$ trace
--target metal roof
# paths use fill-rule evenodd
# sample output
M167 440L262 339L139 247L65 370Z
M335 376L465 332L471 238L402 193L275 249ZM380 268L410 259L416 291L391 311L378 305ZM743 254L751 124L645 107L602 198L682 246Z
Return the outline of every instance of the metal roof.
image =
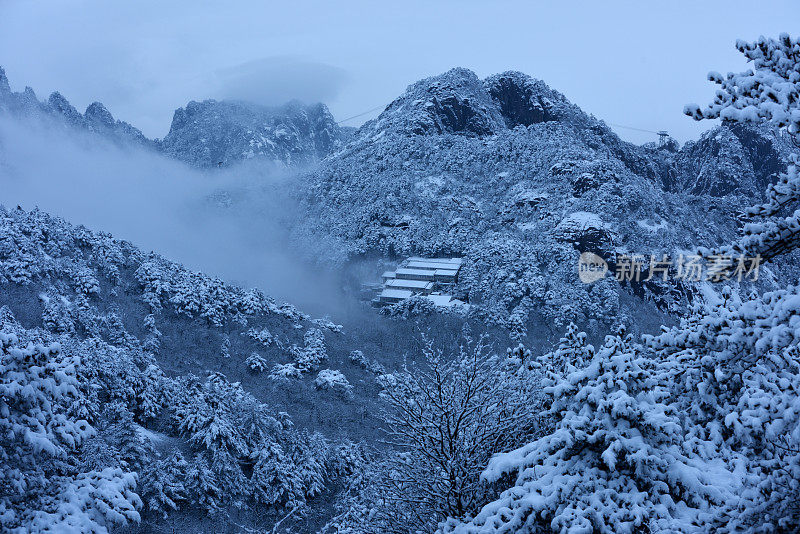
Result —
M379 295L379 297L388 298L392 298L405 299L411 297L413 294L413 292L408 290L392 289L384 289Z
M410 268L437 269L453 269L457 270L460 268L460 264L445 262L424 261L418 260L409 261L408 266Z
M436 269L424 269L402 268L398 268L396 271L396 275L404 275L427 276L434 276Z
M464 259L460 258L436 258L414 257L409 257L407 261L418 261L439 263L458 264L462 264Z
M433 283L428 281L420 280L391 279L386 282L386 287L399 288L411 288L423 290L427 290L432 289Z

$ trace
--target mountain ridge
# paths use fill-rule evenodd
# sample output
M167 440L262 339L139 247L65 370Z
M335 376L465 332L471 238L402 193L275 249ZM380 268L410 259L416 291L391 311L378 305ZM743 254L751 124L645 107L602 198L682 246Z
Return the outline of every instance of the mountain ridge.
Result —
M82 114L58 91L52 93L46 101L40 101L30 86L21 92L12 92L5 72L0 66L0 112L25 119L52 120L64 126L98 134L118 144L131 144L155 151L193 166L203 168L225 167L247 160L256 159L288 167L313 164L340 147L349 135L349 130L338 125L325 105L320 103L306 105L295 100L281 106L269 107L245 102L207 100L190 102L185 106L175 110L169 132L163 139L150 139L129 123L115 119L102 103L93 101Z
M790 150L789 142L763 127L722 124L681 146L670 140L665 151L650 142L640 146L621 140L604 122L585 112L543 81L517 71L506 71L480 80L470 69L458 68L413 83L377 117L356 128L340 127L323 103L305 105L296 101L271 107L241 101L193 100L175 110L169 131L163 139L150 139L129 123L115 119L102 103L93 102L82 115L58 90L41 103L30 86L20 93L12 92L4 70L0 66L0 110L20 116L55 117L69 126L97 133L119 143L134 143L200 168L223 167L254 159L290 166L314 164L339 151L358 136L393 131L414 135L450 133L478 137L495 135L506 130L549 122L568 122L580 130L599 131L605 138L605 142L633 172L658 182L666 190L688 189L694 193L724 196L738 191L748 196L760 195L769 178L782 168L782 159ZM722 144L732 148L728 151L712 140L719 134L727 138ZM745 168L744 176L735 176L740 165ZM712 170L715 166L724 172Z

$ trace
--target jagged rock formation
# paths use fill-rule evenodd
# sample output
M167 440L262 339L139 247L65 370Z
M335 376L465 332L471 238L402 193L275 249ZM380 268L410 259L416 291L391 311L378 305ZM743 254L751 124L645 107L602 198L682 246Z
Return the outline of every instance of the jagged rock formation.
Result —
M742 195L749 198L760 198L768 183L772 182L776 174L785 170L787 156L791 150L789 139L765 126L752 126L740 124L724 124L703 134L699 140L688 142L676 156L674 160L679 182L675 185L688 193L717 197L733 194Z
M55 92L44 102L39 101L32 89L28 87L21 93L12 92L4 71L0 67L0 114L7 113L13 116L53 121L60 125L94 133L119 144L133 144L155 150L194 166L208 168L227 166L251 159L288 166L308 165L315 163L342 146L352 134L352 128L340 128L324 104L304 105L293 101L281 107L270 108L249 103L207 100L202 102L191 102L175 112L169 133L163 140L148 139L138 129L123 121L115 120L103 104L94 101L82 115L61 93Z
M411 85L406 92L391 103L377 119L366 124L361 130L362 135L368 131L374 134L384 131L399 132L418 135L455 133L470 136L494 135L506 129L564 118L579 111L577 107L571 105L564 96L552 90L540 81L532 79L518 72L509 72L491 77L482 82L470 69L456 68L443 75L422 80Z
M58 92L53 92L45 102L39 101L33 89L27 86L22 93L16 93L11 91L5 72L0 66L0 114L7 113L13 116L31 118L42 120L53 120L67 127L96 133L113 142L124 144L131 143L154 149L158 143L146 138L141 131L124 121L115 120L109 111L100 102L93 102L82 115L65 97Z
M507 127L513 128L519 125L524 126L551 120L557 120L563 105L568 104L567 100L561 95L552 90L539 80L535 80L517 72L505 72L488 78L484 83L493 99L499 104L501 113Z
M345 135L338 126L324 104L305 106L295 101L278 108L270 108L248 103L207 100L202 102L191 102L184 108L176 110L169 133L162 142L161 147L165 154L199 167L226 166L239 161L258 158L287 165L308 164L317 161L341 146Z

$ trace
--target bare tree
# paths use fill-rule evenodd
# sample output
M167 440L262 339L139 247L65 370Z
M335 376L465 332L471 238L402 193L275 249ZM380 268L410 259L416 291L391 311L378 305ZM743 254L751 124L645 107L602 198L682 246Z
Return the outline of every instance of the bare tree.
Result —
M489 355L488 347L481 340L470 348L461 347L458 356L448 360L428 342L425 349L426 367L383 376L384 396L389 405L385 418L388 442L396 448L380 481L380 513L386 516L380 523L383 532L433 532L438 522L447 517L462 517L476 511L493 490L479 480L480 474L493 453L509 449L524 441L536 429L539 410L535 409L538 397L533 386L537 381L522 375L504 359Z

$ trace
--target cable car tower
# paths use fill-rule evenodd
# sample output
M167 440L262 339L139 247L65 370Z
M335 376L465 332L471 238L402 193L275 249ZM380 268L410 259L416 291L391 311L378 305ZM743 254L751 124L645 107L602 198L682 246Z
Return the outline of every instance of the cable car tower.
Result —
M667 131L662 130L657 132L658 136L659 136L658 145L659 148L665 147L667 144L669 139L669 135Z

